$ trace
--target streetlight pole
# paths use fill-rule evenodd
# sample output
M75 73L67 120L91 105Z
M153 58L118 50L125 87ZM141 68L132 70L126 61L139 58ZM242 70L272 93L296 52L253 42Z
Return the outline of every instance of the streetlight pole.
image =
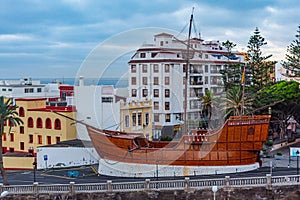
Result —
M36 174L37 162L35 161L31 164L33 164L34 176L34 184L36 181Z

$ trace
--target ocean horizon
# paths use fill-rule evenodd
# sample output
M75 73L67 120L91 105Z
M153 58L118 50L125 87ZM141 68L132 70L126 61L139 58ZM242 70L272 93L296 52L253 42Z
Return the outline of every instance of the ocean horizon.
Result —
M116 88L123 88L128 87L128 81L127 79L111 78L85 78L84 80L84 84L87 85L112 85ZM59 82L59 83L68 85L77 86L79 81L79 79L74 77L75 78L32 78L32 80L40 80L41 85L42 84L55 83ZM23 78L9 78L7 79L0 79L1 80L19 80Z

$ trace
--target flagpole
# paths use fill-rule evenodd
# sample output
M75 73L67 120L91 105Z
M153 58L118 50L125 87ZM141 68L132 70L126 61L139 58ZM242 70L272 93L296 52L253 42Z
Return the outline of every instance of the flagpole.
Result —
M245 86L245 67L247 66L244 66L242 73L242 108L241 112L242 110L241 114L243 117L244 113L244 100Z

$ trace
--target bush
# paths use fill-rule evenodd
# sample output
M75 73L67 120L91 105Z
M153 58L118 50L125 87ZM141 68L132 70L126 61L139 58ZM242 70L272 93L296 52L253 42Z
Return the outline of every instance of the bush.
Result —
M265 144L267 146L272 146L273 144L273 142L271 141L266 141Z
M277 152L278 157L279 156L282 156L282 153L281 152Z
M160 141L172 141L172 138L169 136L161 136Z

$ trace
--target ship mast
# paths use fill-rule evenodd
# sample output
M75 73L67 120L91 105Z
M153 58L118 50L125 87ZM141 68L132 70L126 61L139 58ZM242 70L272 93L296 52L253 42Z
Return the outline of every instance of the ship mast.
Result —
M190 62L189 64L190 57L189 59L190 49L190 41L191 33L193 18L193 13L194 9L193 7L192 13L190 19L189 25L189 29L187 43L187 56L186 60L185 77L185 82L184 99L184 105L183 103L184 109L184 129L183 134L186 135L187 131L187 97L188 91L187 93L188 87L188 74Z

